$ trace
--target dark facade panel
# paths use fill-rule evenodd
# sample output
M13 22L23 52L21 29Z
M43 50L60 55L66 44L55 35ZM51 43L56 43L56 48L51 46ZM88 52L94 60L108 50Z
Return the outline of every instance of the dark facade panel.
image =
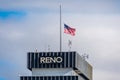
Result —
M29 52L27 55L27 68L31 70L33 68L74 68L75 66L75 58L76 52L38 52L40 53Z
M78 76L22 76L21 75L20 80L78 80Z

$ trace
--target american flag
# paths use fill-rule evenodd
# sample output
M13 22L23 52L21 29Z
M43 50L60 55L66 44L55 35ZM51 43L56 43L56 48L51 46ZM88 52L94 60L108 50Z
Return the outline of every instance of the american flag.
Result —
M64 24L64 33L69 34L73 36L75 36L75 33L76 29L74 28L69 27L68 25Z

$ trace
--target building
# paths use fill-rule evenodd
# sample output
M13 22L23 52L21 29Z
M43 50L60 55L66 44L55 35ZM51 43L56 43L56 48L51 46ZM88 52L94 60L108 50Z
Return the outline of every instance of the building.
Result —
M20 80L92 80L92 66L80 56L77 52L72 51L70 52L29 52L27 55L27 68L32 71L32 76L20 76Z

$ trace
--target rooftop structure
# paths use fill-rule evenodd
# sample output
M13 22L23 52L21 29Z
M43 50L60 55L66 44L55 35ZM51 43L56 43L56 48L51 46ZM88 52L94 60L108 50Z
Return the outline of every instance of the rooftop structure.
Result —
M32 76L20 76L20 80L92 80L92 66L80 56L77 52L73 51L69 52L28 52L27 57L27 67L31 72L32 70Z

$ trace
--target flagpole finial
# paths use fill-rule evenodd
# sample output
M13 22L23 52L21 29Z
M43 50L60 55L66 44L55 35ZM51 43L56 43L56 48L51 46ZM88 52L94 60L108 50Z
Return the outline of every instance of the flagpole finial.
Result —
M59 3L59 7L60 6L63 4Z

